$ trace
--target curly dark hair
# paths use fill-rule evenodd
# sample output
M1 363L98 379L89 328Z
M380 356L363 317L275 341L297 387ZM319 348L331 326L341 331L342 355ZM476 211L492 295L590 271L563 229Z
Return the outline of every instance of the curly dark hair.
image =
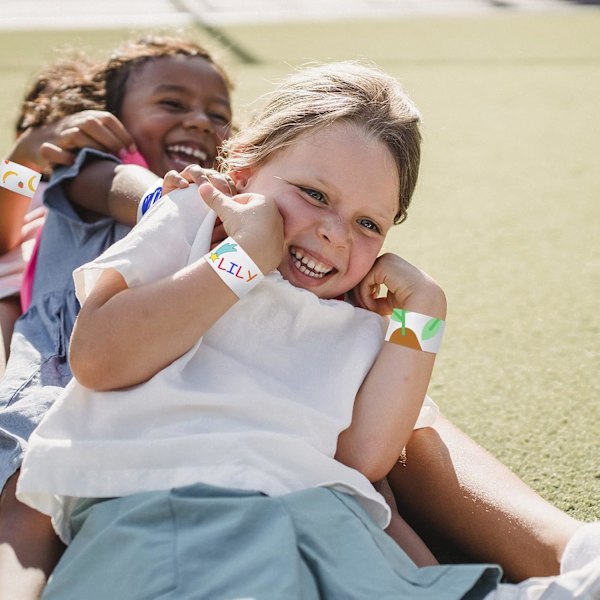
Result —
M42 126L56 122L65 116L89 109L104 109L104 92L93 78L98 68L97 63L80 53L69 58L63 58L48 67L38 75L27 92L21 107L21 111L16 123L16 131L19 135L29 128Z
M232 82L223 68L203 46L191 40L177 37L157 35L146 35L137 39L125 41L106 61L94 60L78 52L67 58L62 58L41 72L36 78L27 92L16 125L17 134L21 134L27 129L55 123L65 116L85 110L106 110L119 117L128 80L132 73L147 62L157 58L173 56L200 57L211 63L221 74L229 90L233 88Z
M105 66L96 74L95 79L98 83L103 84L105 92L105 109L119 117L122 106L128 80L132 73L140 67L153 59L172 56L199 57L211 63L220 73L230 91L233 87L232 82L225 71L204 47L195 42L179 38L164 36L145 36L138 40L126 43L114 52Z

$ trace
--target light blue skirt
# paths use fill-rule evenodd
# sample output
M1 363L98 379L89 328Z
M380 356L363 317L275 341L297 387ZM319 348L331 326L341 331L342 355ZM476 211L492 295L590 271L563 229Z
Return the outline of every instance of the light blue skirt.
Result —
M375 524L352 496L325 488L312 489L277 497L268 497L259 493L225 489L199 484L173 490L147 493L117 499L81 501L73 514L72 525L75 536L50 579L43 596L44 600L150 600L158 599L199 600L329 600L444 599L481 598L498 584L501 569L493 565L451 565L417 568L402 550Z

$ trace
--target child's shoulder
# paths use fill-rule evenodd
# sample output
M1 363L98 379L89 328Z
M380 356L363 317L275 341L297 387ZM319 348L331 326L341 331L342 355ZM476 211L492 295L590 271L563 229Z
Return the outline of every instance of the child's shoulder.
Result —
M92 162L100 160L109 161L118 164L120 163L119 159L111 154L90 148L85 148L78 153L73 165L57 167L54 171L44 193L43 202L50 210L56 210L73 219L80 220L79 215L70 202L67 189L67 185L74 180L79 177L84 168Z

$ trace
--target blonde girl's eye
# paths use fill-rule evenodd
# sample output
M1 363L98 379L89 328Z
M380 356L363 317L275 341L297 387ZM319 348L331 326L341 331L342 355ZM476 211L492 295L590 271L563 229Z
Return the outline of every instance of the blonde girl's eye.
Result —
M380 228L376 223L369 219L365 218L358 220L359 225L368 230L378 234L382 233Z
M323 203L322 204L326 203L326 199L324 195L321 192L308 188L301 187L300 189L312 199L319 203Z

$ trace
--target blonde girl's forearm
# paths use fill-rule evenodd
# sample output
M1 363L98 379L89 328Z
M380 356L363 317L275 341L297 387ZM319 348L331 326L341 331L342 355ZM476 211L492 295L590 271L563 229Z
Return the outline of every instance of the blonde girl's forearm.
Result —
M81 310L71 338L70 363L73 374L82 385L97 390L116 389L142 383L189 350L200 338L238 299L204 260L200 260L170 276L149 284L130 289L117 271L111 270L102 275Z
M336 459L360 471L373 482L384 478L397 461L412 432L430 381L436 354L386 342L358 392L354 407L352 423L339 437ZM434 287L425 294L414 294L405 304L404 309L428 315L437 319L446 319L446 299L441 289Z
M121 388L143 382L189 350L210 327L245 293L280 263L283 250L283 221L272 198L250 194L231 199L206 182L199 189L206 203L216 212L232 239L222 241L224 245L239 244L239 256L251 266L253 275L243 290L233 291L221 276L221 270L213 268L213 255L219 248L213 248L210 254L156 281L129 288L121 274L114 270L106 271L95 284L83 306L75 326L71 343L71 367L74 375L84 386L100 390Z

